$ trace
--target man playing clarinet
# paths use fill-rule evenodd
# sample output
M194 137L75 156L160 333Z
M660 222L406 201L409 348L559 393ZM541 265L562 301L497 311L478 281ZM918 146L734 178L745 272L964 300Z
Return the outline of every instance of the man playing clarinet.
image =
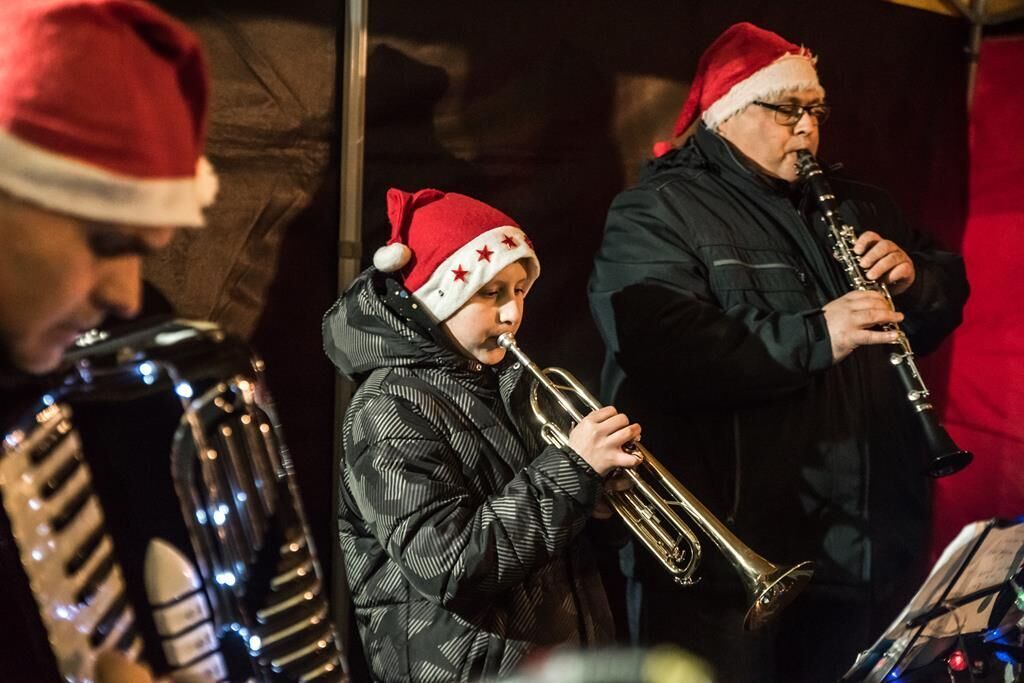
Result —
M836 681L861 649L888 623L921 579L929 529L929 483L922 434L888 359L899 332L881 327L899 324L919 354L933 349L958 325L968 289L962 260L907 227L887 194L873 187L830 176L843 215L859 236L853 248L869 278L885 283L895 300L895 311L880 292L852 291L847 276L833 258L831 240L817 204L797 175L797 151L816 152L829 111L810 51L749 23L727 29L704 53L675 129L677 137L694 130L680 149L667 148L647 166L642 181L613 200L590 284L591 307L607 347L602 396L645 425L645 442L687 487L754 549L777 562L816 560L815 580L769 630L743 633L743 594L734 574L710 552L703 582L692 589L671 586L640 550L624 558L633 638L642 643L671 640L712 660L722 681Z

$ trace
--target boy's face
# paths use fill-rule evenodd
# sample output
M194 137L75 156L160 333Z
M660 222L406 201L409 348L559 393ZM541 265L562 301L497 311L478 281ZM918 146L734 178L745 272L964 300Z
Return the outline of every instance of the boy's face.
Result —
M442 328L446 330L464 354L486 365L495 365L503 360L507 350L497 345L497 338L506 332L517 333L522 320L528 276L525 267L518 261L507 266L479 290L449 318L442 323Z
M65 351L79 333L97 326L109 312L122 317L133 317L141 306L141 256L168 245L174 233L173 228L128 226L88 221L43 209L0 194L0 353L5 353L16 368L32 373L40 373L55 369Z

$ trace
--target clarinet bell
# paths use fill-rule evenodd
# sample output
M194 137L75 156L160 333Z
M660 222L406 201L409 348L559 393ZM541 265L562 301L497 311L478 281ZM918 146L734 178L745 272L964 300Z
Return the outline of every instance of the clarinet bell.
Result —
M942 425L937 422L930 413L921 413L924 435L930 455L927 471L928 475L934 478L949 476L965 468L973 459L973 453L959 448Z

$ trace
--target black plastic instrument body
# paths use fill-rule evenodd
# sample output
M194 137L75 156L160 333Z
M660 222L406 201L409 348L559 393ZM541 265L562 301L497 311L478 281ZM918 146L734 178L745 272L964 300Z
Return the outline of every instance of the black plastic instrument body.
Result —
M973 454L958 447L939 421L930 398L930 394L918 370L908 338L897 323L884 325L883 329L898 332L897 349L890 353L889 360L900 381L913 413L918 419L929 457L927 473L936 478L950 475L964 468L971 462ZM880 292L895 311L895 305L885 283L869 279L853 250L857 237L852 226L842 220L839 204L818 162L808 150L797 151L797 171L801 180L806 183L828 227L833 246L833 256L842 266L853 290Z

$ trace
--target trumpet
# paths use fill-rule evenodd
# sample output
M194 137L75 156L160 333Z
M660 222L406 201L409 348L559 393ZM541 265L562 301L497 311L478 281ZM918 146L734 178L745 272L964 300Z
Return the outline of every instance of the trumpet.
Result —
M605 490L605 496L633 533L660 562L678 584L688 587L697 582L695 575L702 557L701 543L697 535L674 508L682 510L714 544L738 573L750 603L743 622L744 630L756 630L764 625L796 597L813 575L813 562L805 561L792 566L775 565L759 555L739 539L638 442L625 445L624 449L638 458L637 467L619 470L632 481L632 488L623 491ZM563 448L569 447L568 435L543 411L538 389L542 387L577 424L584 417L573 397L591 411L603 407L571 373L556 367L541 369L520 349L510 332L498 337L498 344L513 354L536 379L530 390L530 403L535 419L541 424L541 435L545 442Z

